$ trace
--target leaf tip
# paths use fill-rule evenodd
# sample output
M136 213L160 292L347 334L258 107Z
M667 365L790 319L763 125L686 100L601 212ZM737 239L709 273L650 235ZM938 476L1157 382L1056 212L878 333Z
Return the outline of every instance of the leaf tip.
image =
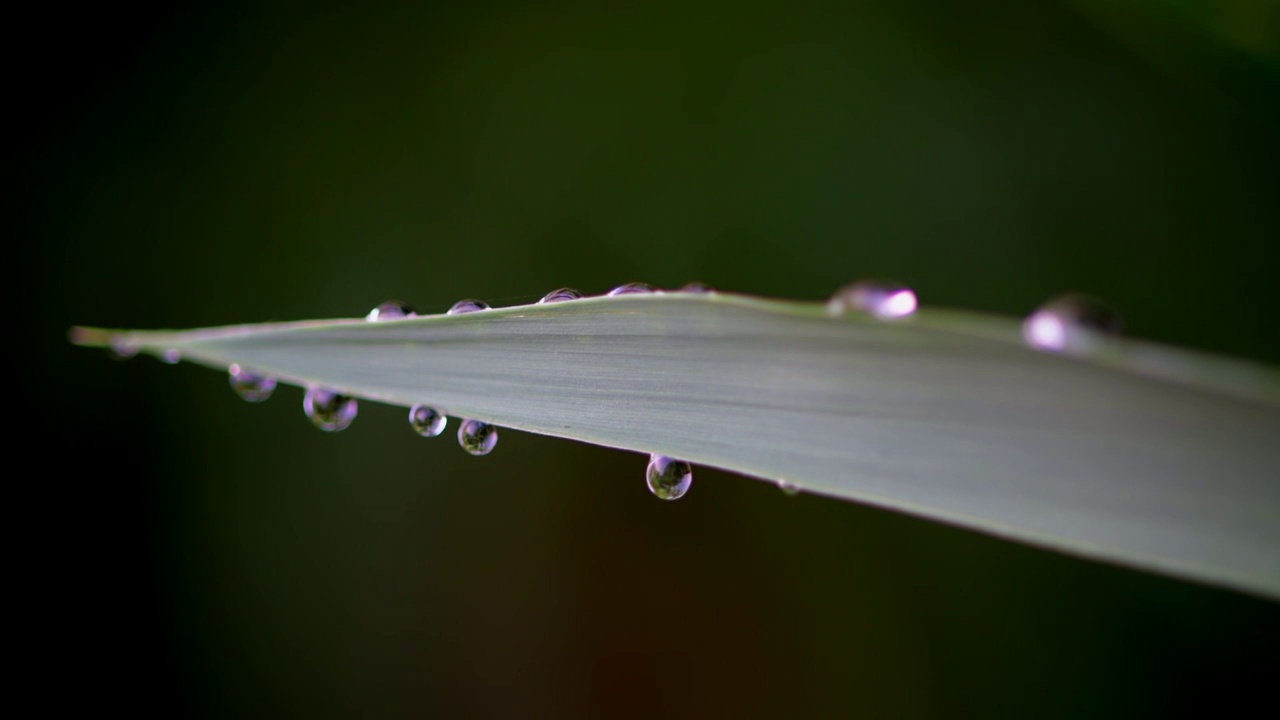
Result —
M67 332L67 338L70 343L78 346L91 347L105 347L111 344L114 333L105 329L77 326L73 326Z

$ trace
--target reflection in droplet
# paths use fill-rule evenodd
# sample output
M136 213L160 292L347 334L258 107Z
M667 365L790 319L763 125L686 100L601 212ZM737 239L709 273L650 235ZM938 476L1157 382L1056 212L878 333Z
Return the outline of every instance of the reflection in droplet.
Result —
M660 499L669 500L675 500L684 496L692 485L692 469L689 463L661 455L651 455L646 472L647 485L652 493Z
M1119 334L1124 326L1119 313L1098 299L1083 294L1065 294L1051 300L1040 307L1025 319L1022 326L1022 335L1027 344L1037 349L1072 354L1086 354L1095 350L1107 337Z
M893 281L873 279L855 282L842 287L833 294L827 305L828 314L834 317L839 317L851 311L866 312L882 320L890 320L906 317L914 314L918 307L918 300L914 291L904 285Z
M367 316L367 320L374 321L389 320L416 317L418 312L409 304L399 300L389 300L374 308Z
M607 293L608 296L616 296L630 294L639 294L656 292L654 286L643 282L632 282L614 288Z
M239 397L249 402L261 402L267 400L273 393L277 385L277 380L273 376L251 372L244 369L238 364L233 363L229 367L229 384Z
M794 496L800 493L800 488L794 484L784 480L780 480L776 482L778 487L785 495Z
M579 299L583 297L582 293L575 289L567 288L560 288L549 293L540 300L538 304L544 304L568 301Z
M424 405L414 405L409 412L409 421L412 428L415 432L424 437L434 437L440 435L446 427L447 421L447 416L434 408Z
M304 411L308 418L320 429L329 432L337 432L345 429L352 423L358 411L356 398L340 394L335 391L319 387L312 387L307 390L304 400Z
M705 283L694 281L686 284L680 288L680 292L699 294L710 293L715 292L715 289Z
M460 445L467 453L477 456L487 455L493 450L498 440L497 428L492 425L473 419L464 419L460 425L458 433L458 440Z
M489 305L483 301L472 299L466 299L456 302L446 313L451 315L475 312L490 309Z
M163 362L172 365L180 362L182 357L181 352L173 347L164 351L158 358Z

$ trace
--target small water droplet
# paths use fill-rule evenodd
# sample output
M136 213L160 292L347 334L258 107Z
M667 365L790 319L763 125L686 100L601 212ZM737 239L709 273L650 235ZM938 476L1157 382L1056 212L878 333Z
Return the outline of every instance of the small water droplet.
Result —
M1026 318L1022 326L1023 339L1032 347L1043 350L1076 354L1086 354L1093 351L1106 337L1118 335L1124 326L1119 313L1098 299L1087 295L1071 293L1056 297L1041 306Z
M356 399L322 387L312 387L307 390L304 400L304 411L307 417L319 428L328 432L336 432L346 429L356 417L358 410Z
M607 293L608 296L615 296L631 294L636 294L651 293L655 292L655 288L650 284L642 282L631 282L614 288Z
M372 321L390 320L397 319L417 317L417 310L407 303L402 301L393 299L385 302L374 308L367 316L367 320Z
M490 309L489 305L483 301L472 299L466 299L456 302L446 313L451 315L475 312Z
M440 435L447 425L447 416L434 408L424 405L414 405L409 412L409 421L412 428L415 432L424 437L434 437Z
M464 419L461 424L458 433L458 440L463 450L472 455L481 456L489 454L494 448L498 440L497 428L492 425L473 419Z
M261 402L267 400L273 393L277 385L277 381L275 377L268 375L255 373L244 369L239 365L234 363L229 366L229 381L232 388L243 400L250 402Z
M914 291L902 284L886 280L872 279L855 282L842 287L833 294L827 305L828 314L834 317L840 317L851 311L866 312L882 320L890 320L906 317L915 313L918 307L918 300Z
M121 340L114 340L107 349L108 354L115 360L123 361L131 359L137 355L138 351L138 347L131 343Z
M669 500L675 500L684 496L692 485L692 469L689 463L660 455L651 455L646 472L647 485L652 493L660 499Z
M699 294L712 293L716 292L714 288L702 282L693 281L686 284L680 288L680 292Z
M785 495L794 496L800 493L800 488L794 484L784 480L780 480L776 482L778 487Z
M159 357L162 362L172 365L181 362L181 351L171 348L164 351Z
M568 301L579 299L583 297L582 293L575 289L567 288L560 288L549 293L540 300L538 304L544 304Z

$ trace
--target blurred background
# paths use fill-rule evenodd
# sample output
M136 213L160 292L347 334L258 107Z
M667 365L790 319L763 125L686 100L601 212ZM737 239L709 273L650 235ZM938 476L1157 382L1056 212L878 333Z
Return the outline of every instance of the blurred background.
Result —
M1280 236L1280 13L1272 0L1177 0L569 3L393 3L372 7L230 2L29 10L10 24L16 185L8 271L9 319L30 342L14 351L17 407L29 420L14 444L53 443L17 496L36 495L22 562L39 635L30 666L62 690L44 699L172 716L777 717L1166 717L1192 713L1193 702L1272 704L1280 605L1075 559L855 504L781 493L772 485L700 467L686 499L664 504L646 492L639 455L505 430L491 457L470 458L446 435L426 441L409 432L403 410L365 403L349 431L326 435L302 418L300 390L283 387L261 407L240 402L217 372L142 358L123 364L64 342L67 326L174 327L360 315L392 296L437 313L462 296L516 305L563 285L594 293L633 279L672 287L694 279L737 292L816 301L859 276L891 276L915 286L923 302L1019 315L1064 289L1095 293L1122 309L1135 336L1280 363L1276 243Z

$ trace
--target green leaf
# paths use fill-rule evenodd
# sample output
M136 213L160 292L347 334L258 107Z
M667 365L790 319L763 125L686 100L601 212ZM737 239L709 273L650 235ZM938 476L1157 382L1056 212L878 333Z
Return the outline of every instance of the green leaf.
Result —
M1130 340L1109 340L1087 358L1042 353L1023 346L1016 320L928 308L905 320L884 323L856 314L833 320L819 304L779 302L732 295L657 294L609 297L390 321L332 320L166 332L72 330L78 344L130 346L158 355L177 349L183 358L224 370L231 362L300 385L320 385L399 406L423 403L506 427L647 453L661 453L826 495L890 508L1049 548L1280 599L1280 372L1273 368Z

